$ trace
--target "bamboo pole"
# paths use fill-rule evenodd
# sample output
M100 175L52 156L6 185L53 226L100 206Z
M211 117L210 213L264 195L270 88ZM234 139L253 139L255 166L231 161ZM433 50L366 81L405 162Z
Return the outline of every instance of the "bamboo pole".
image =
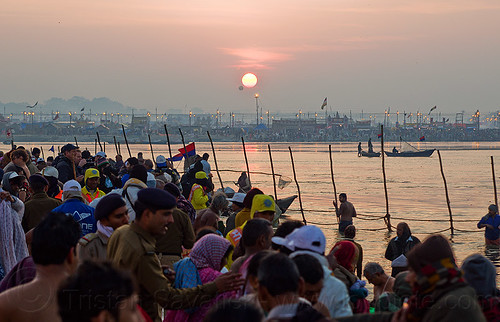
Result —
M98 131L96 131L97 139L100 149L100 151L104 151L103 148L102 143L101 145L100 137Z
M97 153L97 138L95 139L94 150L95 150L94 155L98 154Z
M213 154L214 160L215 165L217 174L221 185L222 190L224 191L224 188L222 180L220 175L215 151L212 139L210 134L208 130L207 133L207 134L210 141Z
M117 143L116 136L113 136L114 142L116 152L117 156L119 153L120 155Z
M307 225L306 219L304 213L303 207L302 204L300 188L296 177L296 173L295 169L293 156L292 151L290 146L288 147L290 154L292 167L294 178L294 180L296 184L298 193L300 209L302 216L302 220L303 218L304 225Z
M103 151L105 154L106 150L106 141L103 141Z
M330 164L331 176L334 193L335 203L334 203L336 214L337 220L339 224L340 222L340 218L338 214L338 202L336 186L334 178L333 158L332 157L332 148L330 143L329 148L329 156Z
M448 210L450 218L450 224L451 234L454 235L453 219L452 215L452 211L451 209L449 196L448 191L447 184L443 169L442 163L442 159L439 150L437 150L438 155L440 164L440 169L444 184L446 199Z
M76 146L78 147L78 142L76 136L74 138Z
M43 146L40 146L41 151L42 155L42 157L46 162L44 154Z
M150 148L151 153L152 157L152 161L156 164L154 155L153 148L151 140L150 134L148 134L148 137Z
M495 204L498 208L498 199L496 183L495 172L494 165L494 161L493 156L490 156L491 159L492 173L493 184L494 190Z
M383 179L384 185L385 200L386 206L386 215L384 218L385 223L386 221L387 228L389 232L392 232L392 228L390 220L389 205L388 196L387 185L385 167L385 163L384 142L384 138L383 125L381 125L381 144L382 164Z
M173 158L172 154L170 141L169 136L169 135L166 124L164 124L165 133L167 138L167 142L169 151L170 158L173 165Z
M277 196L276 181L274 170L273 161L271 151L270 144L268 144L268 148L270 161L271 168L273 180L274 193L275 201L277 200Z
M130 149L127 138L125 131L124 125L122 123L122 130L124 137L128 152L130 158L131 157L132 157L130 150Z
M186 146L183 133L181 129L182 128L179 128L179 132L181 136L181 140L183 145L184 150L183 156L185 161L184 164L184 171L187 172L189 168L190 164L187 153ZM173 160L172 163L173 165ZM187 164L187 168L186 166Z
M244 139L245 138L241 137L243 150L244 154L245 161L246 165L247 173L248 180L250 184L250 186L252 186L250 176L249 165L247 157L245 145Z
M118 144L118 149L119 153L117 153L121 155L121 146L119 141L117 142Z

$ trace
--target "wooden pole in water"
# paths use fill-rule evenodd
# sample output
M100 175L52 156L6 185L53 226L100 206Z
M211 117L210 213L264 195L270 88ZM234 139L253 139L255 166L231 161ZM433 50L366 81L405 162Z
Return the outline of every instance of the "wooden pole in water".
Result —
M329 154L330 164L331 176L334 193L335 204L335 210L338 223L339 221L340 223L340 218L338 215L338 200L337 195L336 186L334 178L333 157L332 159L332 148L330 143L329 148Z
M246 165L247 173L248 180L250 184L250 186L252 186L250 176L249 165L247 157L245 145L244 139L245 138L241 137L243 150L244 154L245 161Z
M46 160L45 159L43 147L42 145L40 148L41 149L42 157L46 162Z
M386 216L384 217L384 221L385 221L389 232L392 232L392 229L390 220L389 205L388 196L387 185L385 167L385 163L384 142L384 138L383 125L381 125L381 144L382 164L383 179L384 185L385 198L386 208Z
M491 160L492 172L493 183L494 191L495 200L495 204L498 208L498 200L497 193L496 180L495 176L494 161L493 156L490 156Z
M307 225L302 204L300 188L296 177L296 173L295 169L293 156L292 151L290 146L288 147L290 154L292 167L294 178L294 180L296 184L298 193L299 201L300 208L304 224L305 225Z
M95 150L94 148L95 152L94 155L98 154L97 153L97 139L96 137L94 146Z
M120 154L118 148L117 142L116 140L116 136L113 136L114 142L116 153L117 155Z
M173 165L173 158L172 154L170 141L169 136L169 134L165 123L164 126L165 132L167 140L167 141L169 152L170 158Z
M103 152L106 152L106 141L103 141Z
M122 123L122 130L124 137L128 152L130 158L131 157L132 157L129 146L127 138L125 131L124 125Z
M12 138L11 143L11 149L14 150L15 148L14 141Z
M439 149L437 151L439 159L440 165L441 174L443 179L445 191L446 198L447 204L448 209L450 218L450 225L451 232L452 236L454 233L453 220L452 213L448 191L447 184L443 169L442 162L442 160Z
M76 146L78 146L78 144L76 136L74 138Z
M221 185L222 190L224 191L224 188L222 180L220 175L215 151L212 139L210 135L209 131L207 131L207 134L210 141L213 154L214 160L215 165L217 174Z
M118 144L118 149L120 156L121 154L121 146L119 141L117 142Z
M98 142L100 149L100 151L103 151L103 147L101 143L99 134L100 133L96 132Z
M271 151L270 144L268 144L268 148L270 161L271 169L273 178L273 182L274 192L275 201L277 200L277 196L276 181L274 169L272 156Z
M148 134L148 137L150 148L151 153L152 157L152 161L155 162L156 165L153 149L151 139L150 134Z

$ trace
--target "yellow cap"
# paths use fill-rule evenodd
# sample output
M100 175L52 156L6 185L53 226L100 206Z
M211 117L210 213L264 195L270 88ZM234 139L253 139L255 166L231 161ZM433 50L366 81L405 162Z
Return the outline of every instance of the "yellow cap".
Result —
M207 176L205 172L203 171L198 171L200 172L196 172L195 177L197 179L207 179Z
M84 182L85 182L90 178L100 177L99 171L97 169L93 168L88 168L85 173Z
M262 194L258 194L254 196L252 203L251 213L252 219L255 212L261 212L270 211L275 212L275 203L272 197L268 195Z

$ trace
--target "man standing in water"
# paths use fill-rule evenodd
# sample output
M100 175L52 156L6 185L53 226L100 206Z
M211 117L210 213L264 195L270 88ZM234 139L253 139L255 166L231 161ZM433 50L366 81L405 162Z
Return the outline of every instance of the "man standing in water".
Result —
M339 232L343 233L346 227L353 224L352 218L357 216L356 211L352 203L347 201L347 196L344 192L339 195L339 200L341 204L339 208L334 200L333 203L336 210L337 217L340 219L339 224Z
M500 228L499 230L500 222L500 217L498 214L498 208L495 204L491 204L488 208L488 213L478 222L477 227L480 229L486 227L485 232L485 239L486 245L500 245Z

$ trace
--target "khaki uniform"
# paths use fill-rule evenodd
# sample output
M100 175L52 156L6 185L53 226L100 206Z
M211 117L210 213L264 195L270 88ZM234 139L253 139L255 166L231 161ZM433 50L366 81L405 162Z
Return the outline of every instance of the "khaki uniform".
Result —
M154 321L161 321L160 317L158 304L167 309L179 310L198 306L214 298L217 292L217 286L212 282L195 288L185 289L174 289L164 275L158 258L155 252L156 239L134 222L129 225L125 225L116 230L109 239L107 252L109 260L117 266L129 270L134 275L139 287L139 302L142 307Z
M61 205L63 201L48 197L47 193L43 192L38 192L33 195L30 200L25 203L25 208L24 215L22 221L22 225L25 232L27 232L38 225L46 216L51 210Z
M99 232L88 234L81 238L77 246L79 252L77 252L80 262L87 260L96 261L103 261L107 260L107 247L108 239L105 235L98 231Z
M181 210L174 208L173 214L174 222L170 224L166 234L157 239L156 246L156 251L160 259L161 265L167 265L173 269L173 264L181 259L182 251L182 246L186 249L190 249L193 247L195 240L195 235L191 221L187 214Z

